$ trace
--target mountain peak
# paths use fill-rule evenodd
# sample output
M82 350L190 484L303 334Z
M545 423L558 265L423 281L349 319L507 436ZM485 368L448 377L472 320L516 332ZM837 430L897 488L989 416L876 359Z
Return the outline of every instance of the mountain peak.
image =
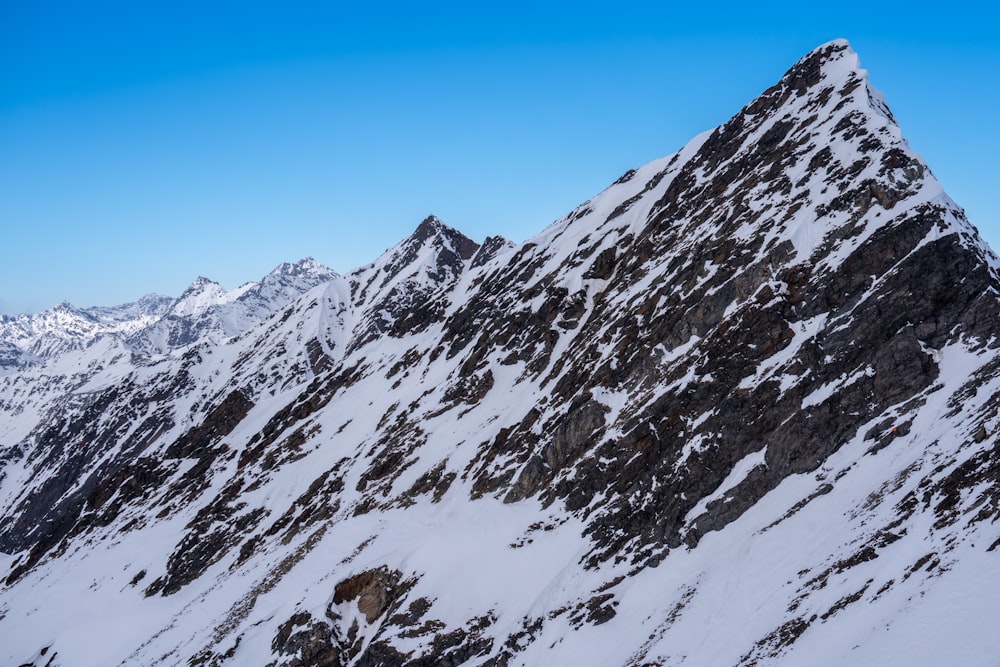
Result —
M189 315L206 309L227 299L228 291L218 283L203 276L198 276L173 304L171 308L171 313L178 316Z
M414 232L412 236L423 236L427 237L432 235L443 229L449 228L438 218L432 214L423 219Z
M202 291L210 286L217 286L221 287L217 282L203 276L198 276L188 287L185 291L185 293Z
M777 111L792 101L807 95L812 109L823 107L836 94L836 103L833 110L838 110L841 104L854 97L860 92L866 94L865 100L879 101L875 109L891 119L880 94L869 89L867 71L861 68L858 56L846 39L835 39L812 50L792 66L777 83L744 108L745 113L753 115Z
M478 249L479 245L454 228L447 225L434 215L429 215L420 223L416 229L406 240L404 244L415 243L421 245L438 237L447 242L451 250L465 260L470 259Z
M836 38L818 46L801 58L797 64L815 61L821 68L829 63L840 63L855 69L859 68L858 56L846 38Z
M368 304L381 302L385 313L400 313L410 308L418 297L443 286L453 284L469 265L479 248L479 244L444 223L433 214L423 219L411 235L387 250L373 263L351 273L355 302ZM386 321L382 315L376 315L373 322L365 325L369 333L385 331ZM361 340L369 340L367 333Z
M860 65L858 56L845 39L837 39L817 47L807 54L788 70L782 80L787 85L791 86L800 93L811 87L833 78L841 78L851 72L860 72Z
M304 270L312 271L326 269L327 267L310 256L308 256L294 263L293 266Z
M267 282L271 279L300 278L311 278L317 283L332 279L338 274L310 256L293 263L285 262L280 264L265 277L261 282Z

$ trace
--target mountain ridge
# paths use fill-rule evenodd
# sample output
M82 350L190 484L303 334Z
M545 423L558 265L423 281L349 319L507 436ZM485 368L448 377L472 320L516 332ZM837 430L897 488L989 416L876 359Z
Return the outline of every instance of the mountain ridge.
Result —
M0 380L0 549L6 556L0 624L11 660L41 665L57 656L74 664L426 664L761 665L963 661L986 666L1000 648L990 626L998 586L1000 471L1000 290L995 257L910 147L846 41L819 46L723 126L696 137L679 152L634 170L522 245L491 238L478 245L431 216L373 263L310 288L233 337L200 339L171 353L143 358L91 349Z
M0 368L39 363L43 359L87 347L103 335L120 340L128 347L146 354L163 353L189 345L203 335L226 336L236 335L258 321L261 317L317 284L335 276L334 272L309 257L293 264L282 263L259 281L247 283L231 291L206 277L197 277L178 298L154 294L145 295L136 301L116 306L80 308L64 301L41 313L2 317L0 321L0 340L15 350L12 363L3 364ZM175 326L204 331L185 337L171 332L171 323L163 320L173 320ZM234 310L233 303L246 304L239 313L218 314L219 310ZM158 335L166 340L158 344L150 341ZM211 322L196 322L207 319Z

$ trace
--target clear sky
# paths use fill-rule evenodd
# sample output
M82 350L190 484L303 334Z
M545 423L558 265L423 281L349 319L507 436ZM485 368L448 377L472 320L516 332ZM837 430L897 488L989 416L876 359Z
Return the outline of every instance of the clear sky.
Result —
M521 2L369 3L90 0L75 2L0 1L0 313L39 311L66 299L79 306L118 304L155 292L176 296L200 274L231 288L264 275L279 263L311 256L341 272L366 264L432 213L478 241L494 233L522 242L608 185L624 171L677 150L695 134L724 122L811 49L836 37L848 38L899 120L905 135L994 248L1000 247L1000 216L994 196L1000 152L1000 41L989 3L937 2L931 12L918 3Z

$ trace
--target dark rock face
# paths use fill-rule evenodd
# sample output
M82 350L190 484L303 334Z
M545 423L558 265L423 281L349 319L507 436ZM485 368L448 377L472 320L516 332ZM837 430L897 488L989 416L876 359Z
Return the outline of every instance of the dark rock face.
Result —
M125 384L90 398L87 403L67 411L62 418L36 433L37 445L26 457L26 464L35 471L58 470L57 474L44 476L40 483L22 491L17 498L15 508L0 521L0 550L7 552L28 551L26 558L7 575L7 584L12 583L64 540L94 527L110 525L126 504L147 499L150 493L166 476L165 466L159 461L142 455L152 444L173 426L171 415L157 404L157 397L142 388ZM103 418L106 410L127 395L134 409L130 415L118 415L108 424ZM118 439L116 430L128 422L130 417L138 422L127 437Z
M0 385L3 410L38 414L36 427L0 445L1 549L14 555L5 584L18 592L43 581L47 567L79 567L75 554L154 534L164 552L122 560L121 588L166 611L123 661L187 660L189 664L356 665L507 665L578 659L570 645L585 636L596 664L678 664L678 655L711 664L794 664L804 637L830 630L861 607L921 598L929 581L955 568L967 533L991 553L1000 543L988 530L1000 512L997 435L1000 418L1000 264L909 147L844 41L818 48L729 121L672 156L626 173L605 191L521 246L493 236L480 246L432 216L375 262L272 312L261 325L223 343L199 342L182 355L128 362L73 379L83 389L39 400L51 387L44 378ZM766 596L737 578L723 582L755 616L736 619L742 643L728 650L689 645L719 589L718 573L691 562L723 562L721 543L751 559L775 535ZM306 265L283 267L258 286L262 304L275 284L322 275ZM799 532L829 518L832 511L848 529L811 534L822 547L801 548ZM206 629L184 619L203 599L214 612ZM196 320L170 330L200 341ZM663 589L663 600L643 601L643 588ZM888 576L869 564L904 563ZM626 648L605 646L610 627Z
M273 651L291 657L278 662L269 663L269 667L340 667L345 664L341 658L340 652L331 639L333 634L331 626L323 621L312 622L312 616L307 612L301 612L294 615L280 626L271 646Z
M493 260L503 249L511 248L515 245L501 236L491 236L486 238L481 246L472 258L470 268L477 268Z

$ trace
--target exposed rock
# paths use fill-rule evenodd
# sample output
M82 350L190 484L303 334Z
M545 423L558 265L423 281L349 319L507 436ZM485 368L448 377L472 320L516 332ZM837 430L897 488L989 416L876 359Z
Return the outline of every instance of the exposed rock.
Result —
M294 615L279 627L271 645L273 651L290 657L276 662L268 663L268 667L340 667L344 664L339 648L334 644L332 627L325 621L314 621L308 612L301 612Z
M387 567L363 572L342 581L334 589L333 604L340 604L355 600L359 611L364 615L368 623L372 623L385 612L390 602L393 598L394 588L402 576L397 572L390 573Z

